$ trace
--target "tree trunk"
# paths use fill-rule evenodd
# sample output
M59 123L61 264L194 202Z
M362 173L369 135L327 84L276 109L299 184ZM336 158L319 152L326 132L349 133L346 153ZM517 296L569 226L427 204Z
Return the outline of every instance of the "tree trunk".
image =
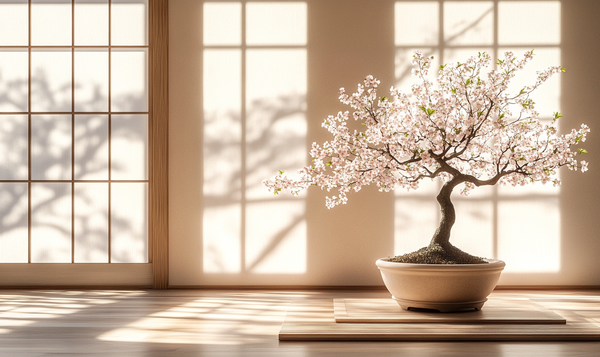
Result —
M428 247L440 246L444 248L450 246L449 240L452 226L455 222L455 210L452 202L451 201L451 195L454 188L463 181L456 177L453 178L453 179L445 183L437 196L437 200L440 206L441 216L440 223Z

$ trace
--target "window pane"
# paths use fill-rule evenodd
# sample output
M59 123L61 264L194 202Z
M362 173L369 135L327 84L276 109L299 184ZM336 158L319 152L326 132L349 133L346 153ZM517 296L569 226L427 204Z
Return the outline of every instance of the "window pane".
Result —
M439 6L437 2L429 1L420 1L418 2L396 2L395 7L395 44L399 46L408 45L424 45L433 46L438 44L438 38Z
M494 42L493 33L493 15L494 7L492 2L488 1L470 1L466 2L444 2L444 36L446 43L454 45L490 45Z
M32 61L31 95L32 111L37 112L64 112L71 111L71 99L72 55L70 50L46 50L42 51L32 51L31 55Z
M31 223L32 227L31 232L31 259L33 263L71 263L71 183L31 183Z
M147 183L112 183L111 189L111 262L116 263L146 263L148 260L148 231L147 212L148 208L147 197Z
M28 263L28 183L0 183L0 218L0 249L0 262L5 263Z
M76 50L74 67L75 71L75 111L80 112L108 112L108 51L104 50Z
M28 45L28 4L27 0L11 0L13 1L0 3L0 45L19 45L24 46Z
M148 157L148 115L112 115L111 142L111 178L114 180L146 180L148 176L148 169L147 165Z
M256 2L247 4L246 42L250 45L306 45L307 39L307 10L306 3L295 2L287 3L260 3Z
M3 49L0 53L0 112L27 112L28 108L28 54L27 50L9 50Z
M109 157L108 142L108 115L76 115L74 128L75 132L74 151L75 158L74 175L76 180L108 180L108 161Z
M0 180L28 180L28 119L26 115L0 115Z
M71 180L71 115L32 115L31 124L31 177L35 180Z
M75 45L108 45L108 0L75 0L74 27L75 25Z
M74 261L77 263L108 263L108 183L75 183L74 215L75 219L74 226L74 235L75 239L74 254Z
M147 23L148 13L148 0L111 0L111 45L147 45L148 41L148 27Z
M31 37L32 45L72 45L72 15L71 0L32 0L31 11Z
M111 54L112 58L111 69L111 110L118 112L146 112L148 109L148 91L147 68L147 50L114 50Z
M205 3L203 10L203 29L204 45L241 45L241 3Z

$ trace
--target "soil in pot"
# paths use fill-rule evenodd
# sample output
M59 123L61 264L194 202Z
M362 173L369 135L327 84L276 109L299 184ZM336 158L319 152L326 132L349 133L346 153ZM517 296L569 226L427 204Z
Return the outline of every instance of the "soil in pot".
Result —
M472 255L463 251L449 243L442 245L433 243L428 246L413 252L398 256L389 259L390 262L410 263L419 264L487 264L488 262L483 258Z

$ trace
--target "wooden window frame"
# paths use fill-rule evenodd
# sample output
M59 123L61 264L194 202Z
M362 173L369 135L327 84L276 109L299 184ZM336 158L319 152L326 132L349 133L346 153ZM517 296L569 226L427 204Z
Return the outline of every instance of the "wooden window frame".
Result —
M168 289L168 113L168 0L148 0L149 55L148 92L149 138L148 215L148 263L2 263L0 271L0 288L43 288L47 287L58 288L74 287L97 288L115 287L122 288L145 288Z
M149 107L150 117L149 144L150 148L149 163L150 172L149 177L149 252L152 265L152 288L157 289L168 289L168 261L169 257L168 244L168 109L168 0L149 0L149 27L150 31L149 42L150 51L149 62Z

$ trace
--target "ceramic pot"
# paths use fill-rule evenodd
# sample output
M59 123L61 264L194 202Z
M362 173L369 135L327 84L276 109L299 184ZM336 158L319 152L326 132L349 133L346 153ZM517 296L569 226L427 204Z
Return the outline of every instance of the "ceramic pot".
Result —
M441 312L449 312L465 310L480 310L487 300L487 296L493 291L505 266L505 262L486 258L487 264L416 264L391 262L386 258L378 259L376 264L380 270L385 285L399 305L404 309L412 308L437 310Z

